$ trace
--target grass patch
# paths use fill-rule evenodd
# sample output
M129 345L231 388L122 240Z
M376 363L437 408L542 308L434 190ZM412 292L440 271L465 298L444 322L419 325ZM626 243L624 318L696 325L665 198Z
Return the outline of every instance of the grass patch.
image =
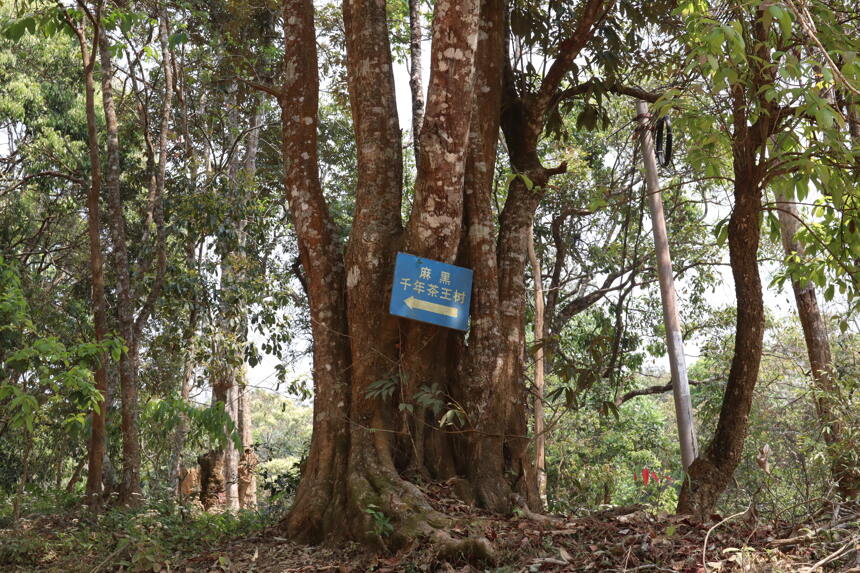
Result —
M209 549L229 538L248 536L272 524L276 517L246 510L235 513L206 514L171 501L158 501L137 509L113 508L98 516L91 514L79 504L63 512L29 514L21 520L17 529L0 529L0 570L58 572L90 571L98 565L102 571L122 567L126 571L158 571L167 568L188 555Z

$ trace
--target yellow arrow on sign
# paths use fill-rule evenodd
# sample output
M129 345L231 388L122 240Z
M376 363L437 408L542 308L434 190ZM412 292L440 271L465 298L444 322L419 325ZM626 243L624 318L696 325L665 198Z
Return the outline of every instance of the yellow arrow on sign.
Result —
M458 308L443 305L415 298L411 296L404 301L410 309L418 309L455 318L458 316Z

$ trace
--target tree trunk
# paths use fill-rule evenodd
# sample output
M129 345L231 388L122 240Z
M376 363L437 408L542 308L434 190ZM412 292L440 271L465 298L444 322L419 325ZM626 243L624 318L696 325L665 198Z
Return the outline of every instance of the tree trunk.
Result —
M149 235L151 226L155 227L156 242L154 251L155 275L152 285L134 321L134 340L137 347L143 329L151 314L160 295L166 271L166 229L164 217L164 199L166 180L166 170L168 159L168 143L172 113L172 99L174 91L172 52L170 48L168 20L167 13L163 9L159 15L159 35L162 54L162 71L164 79L164 92L158 142L159 155L157 169L155 173L155 188L147 218L144 239ZM142 267L148 270L151 260L147 260ZM137 362L134 363L136 373Z
M19 477L13 502L13 507L12 518L13 528L18 529L21 512L21 506L29 477L29 471L30 459L33 442L33 437L31 432L25 428L23 437L25 442L22 460L22 465L20 477Z
M736 127L736 142L734 146L734 208L728 225L729 258L735 285L737 312L734 352L715 435L704 453L697 458L689 468L680 493L677 512L705 519L713 511L719 496L729 483L742 456L755 384L758 377L764 329L764 307L757 258L760 234L759 216L761 209L761 170L755 163L758 145ZM745 126L745 118L737 121Z
M813 380L816 390L815 402L817 415L824 428L823 436L829 451L832 477L836 484L838 493L845 498L856 497L860 491L860 476L851 470L852 464L844 459L838 452L842 438L841 424L835 416L836 412L831 398L835 390L834 372L826 323L819 308L813 283L809 281L801 281L792 277L791 282L803 332ZM804 248L794 237L801 223L800 214L795 203L777 193L777 204L783 248L787 256L797 255L802 258L804 254Z
M247 384L242 384L239 388L238 405L239 427L243 448L239 461L238 474L238 493L240 509L256 509L257 503L255 469L259 461L254 450L252 434L251 412Z
M548 106L526 114L524 103L508 123L512 143L518 144L515 165L524 165L537 189L513 182L496 238L491 196L502 105L505 24L502 0L436 1L432 29L433 47L427 103L420 135L414 199L406 229L401 222L402 162L385 4L377 1L346 0L343 5L348 84L358 156L358 177L352 228L345 257L319 184L317 155L318 76L311 0L284 0L284 82L278 99L282 110L284 183L306 277L314 345L314 425L310 452L292 510L285 523L289 535L313 543L331 535L378 541L393 549L416 536L430 536L447 550L489 555L487 540L454 541L443 531L451 520L434 510L415 481L447 480L458 496L486 508L506 512L518 506L537 508L540 504L530 455L523 355L528 231L545 183L564 168L543 169L535 151ZM396 318L387 313L394 259L398 251L473 268L471 326L467 337L460 332ZM565 61L556 70L558 82L591 34L602 0L591 0L580 35L564 45ZM392 523L393 531L384 541L374 534L374 516L382 514ZM383 397L370 397L368 390L382 385L391 391ZM547 87L551 97L559 85Z
M84 29L75 27L75 31L78 36L84 69L88 143L91 174L91 183L87 195L87 219L90 255L89 262L92 285L91 294L96 342L101 344L107 332L107 323L101 243L101 220L100 211L101 173L96 118L94 73L95 59L95 48L98 44L99 28L93 30L93 50L88 49ZM106 447L106 428L108 387L107 383L106 356L102 355L94 373L95 389L100 393L101 399L91 415L91 432L88 447L88 465L86 489L87 504L96 511L101 505L103 463Z
M208 511L225 506L225 487L223 466L224 460L223 451L212 450L206 454L198 457L200 492L200 500L204 510Z
M65 493L73 493L79 481L85 465L87 464L88 456L83 456L75 467L72 474L65 487ZM100 496L100 491L97 491L95 495ZM101 485L99 484L99 490Z
M535 366L534 371L534 424L535 446L535 465L538 482L538 493L545 508L547 503L547 487L545 465L545 445L543 404L544 392L544 295L542 281L541 267L534 248L534 234L532 229L529 239L529 257L534 283L534 301L535 311L533 327L535 348L534 355Z
M185 352L183 377L180 392L180 401L183 406L188 404L197 361L196 356L196 337L198 310L196 293L192 293L190 303L190 309L188 321L183 337L183 345ZM182 459L182 454L189 429L189 422L188 417L184 412L180 414L173 444L173 450L171 456L171 484L175 484L177 495L181 501L182 493L181 481ZM196 261L194 253L195 244L189 240L186 246L186 258L189 270L196 268Z
M749 43L750 86L740 82L732 84L729 95L731 108L734 205L728 227L729 258L735 285L737 311L734 352L715 435L705 451L689 467L679 496L678 511L704 520L713 511L719 496L729 483L742 456L749 423L749 415L761 360L765 318L761 283L757 260L760 238L761 197L768 166L763 147L779 126L781 119L776 102L767 100L763 87L774 82L777 66L773 64L771 52L767 48L768 29L760 6L751 21L742 21L757 42ZM753 119L748 113L753 98L761 111Z
M255 470L258 460L253 445L250 402L247 398L248 389L245 374L245 365L243 359L237 392L237 420L243 448L239 456L237 473L238 479L238 501L240 509L256 509L257 503ZM254 110L251 116L251 124L246 143L246 151L241 179L249 185L253 186L256 173L256 163L261 129L263 118L263 104L255 94ZM242 321L241 336L244 343L246 340L247 306L242 304Z
M199 311L197 289L193 288L189 302L189 312L188 323L183 337L185 354L183 379L180 391L180 400L183 405L188 404L197 364L197 340L196 336ZM181 107L181 113L184 156L188 170L188 176L192 192L196 192L199 162L191 142L189 119L188 95L185 89L186 77L184 73L185 66L180 64L179 69L184 72L176 80L177 98ZM176 495L180 502L184 499L182 467L182 454L189 429L189 419L183 412L179 418L174 441L171 465L171 483L176 484ZM198 264L195 253L197 237L190 233L185 242L186 270L197 272Z
M413 147L416 165L417 165L420 153L419 135L423 121L424 109L424 99L422 73L422 41L423 37L421 19L421 0L409 0L410 51L410 86L412 102L412 127Z
M224 452L223 467L223 472L225 495L225 508L230 511L235 512L239 510L239 478L238 473L239 451L231 435L228 439ZM234 425L238 430L238 394L239 384L234 372L229 378L230 382L224 400L226 410Z
M120 380L122 446L123 461L120 503L127 505L136 505L140 503L140 448L138 430L138 400L137 377L138 351L135 335L134 305L130 281L130 271L122 200L120 192L120 154L117 116L113 95L112 81L113 77L112 58L106 36L100 35L99 42L102 93L107 135L107 170L105 176L105 184L110 212L110 225L113 242L115 272L117 277L116 291L119 331L128 349L121 354L119 368Z
M230 184L232 201L227 224L233 231L231 238L222 240L219 247L221 256L221 299L219 313L221 336L223 342L221 366L216 371L220 374L213 382L213 391L216 399L224 403L226 410L237 429L241 429L241 409L239 396L245 386L244 376L248 313L243 284L245 275L246 239L244 214L253 189L262 113L261 103L256 102L250 120L252 124L245 142L246 151L244 160L240 159L236 146L228 161L228 180ZM255 479L253 474L245 475L244 487L240 473L240 459L245 456L230 439L223 451L223 466L227 509L237 511L242 505L243 488L247 490ZM228 132L231 137L240 137L242 132L240 128L238 83L232 82L228 92ZM246 473L249 461L244 465Z

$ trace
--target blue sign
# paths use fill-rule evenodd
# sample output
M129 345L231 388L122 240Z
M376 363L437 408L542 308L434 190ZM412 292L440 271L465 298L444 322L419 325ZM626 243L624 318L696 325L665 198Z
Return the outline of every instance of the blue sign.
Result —
M403 253L397 253L390 308L390 314L463 331L467 330L470 304L473 270Z

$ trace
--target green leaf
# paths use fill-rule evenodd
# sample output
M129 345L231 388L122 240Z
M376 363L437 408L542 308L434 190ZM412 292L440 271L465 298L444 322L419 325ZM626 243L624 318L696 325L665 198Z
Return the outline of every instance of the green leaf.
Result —
M532 180L525 174L523 173L516 175L521 178L524 183L524 184L529 191L533 190L534 186L534 184Z
M185 44L188 40L188 36L184 31L180 31L171 35L168 42L170 49L174 49L178 45Z
M774 19L778 21L781 35L783 40L787 40L791 37L792 27L792 19L789 11L781 6L774 4L767 7L768 14Z
M586 105L577 117L576 124L577 129L584 129L588 131L592 131L596 128L598 119L598 112L597 108L591 105Z

